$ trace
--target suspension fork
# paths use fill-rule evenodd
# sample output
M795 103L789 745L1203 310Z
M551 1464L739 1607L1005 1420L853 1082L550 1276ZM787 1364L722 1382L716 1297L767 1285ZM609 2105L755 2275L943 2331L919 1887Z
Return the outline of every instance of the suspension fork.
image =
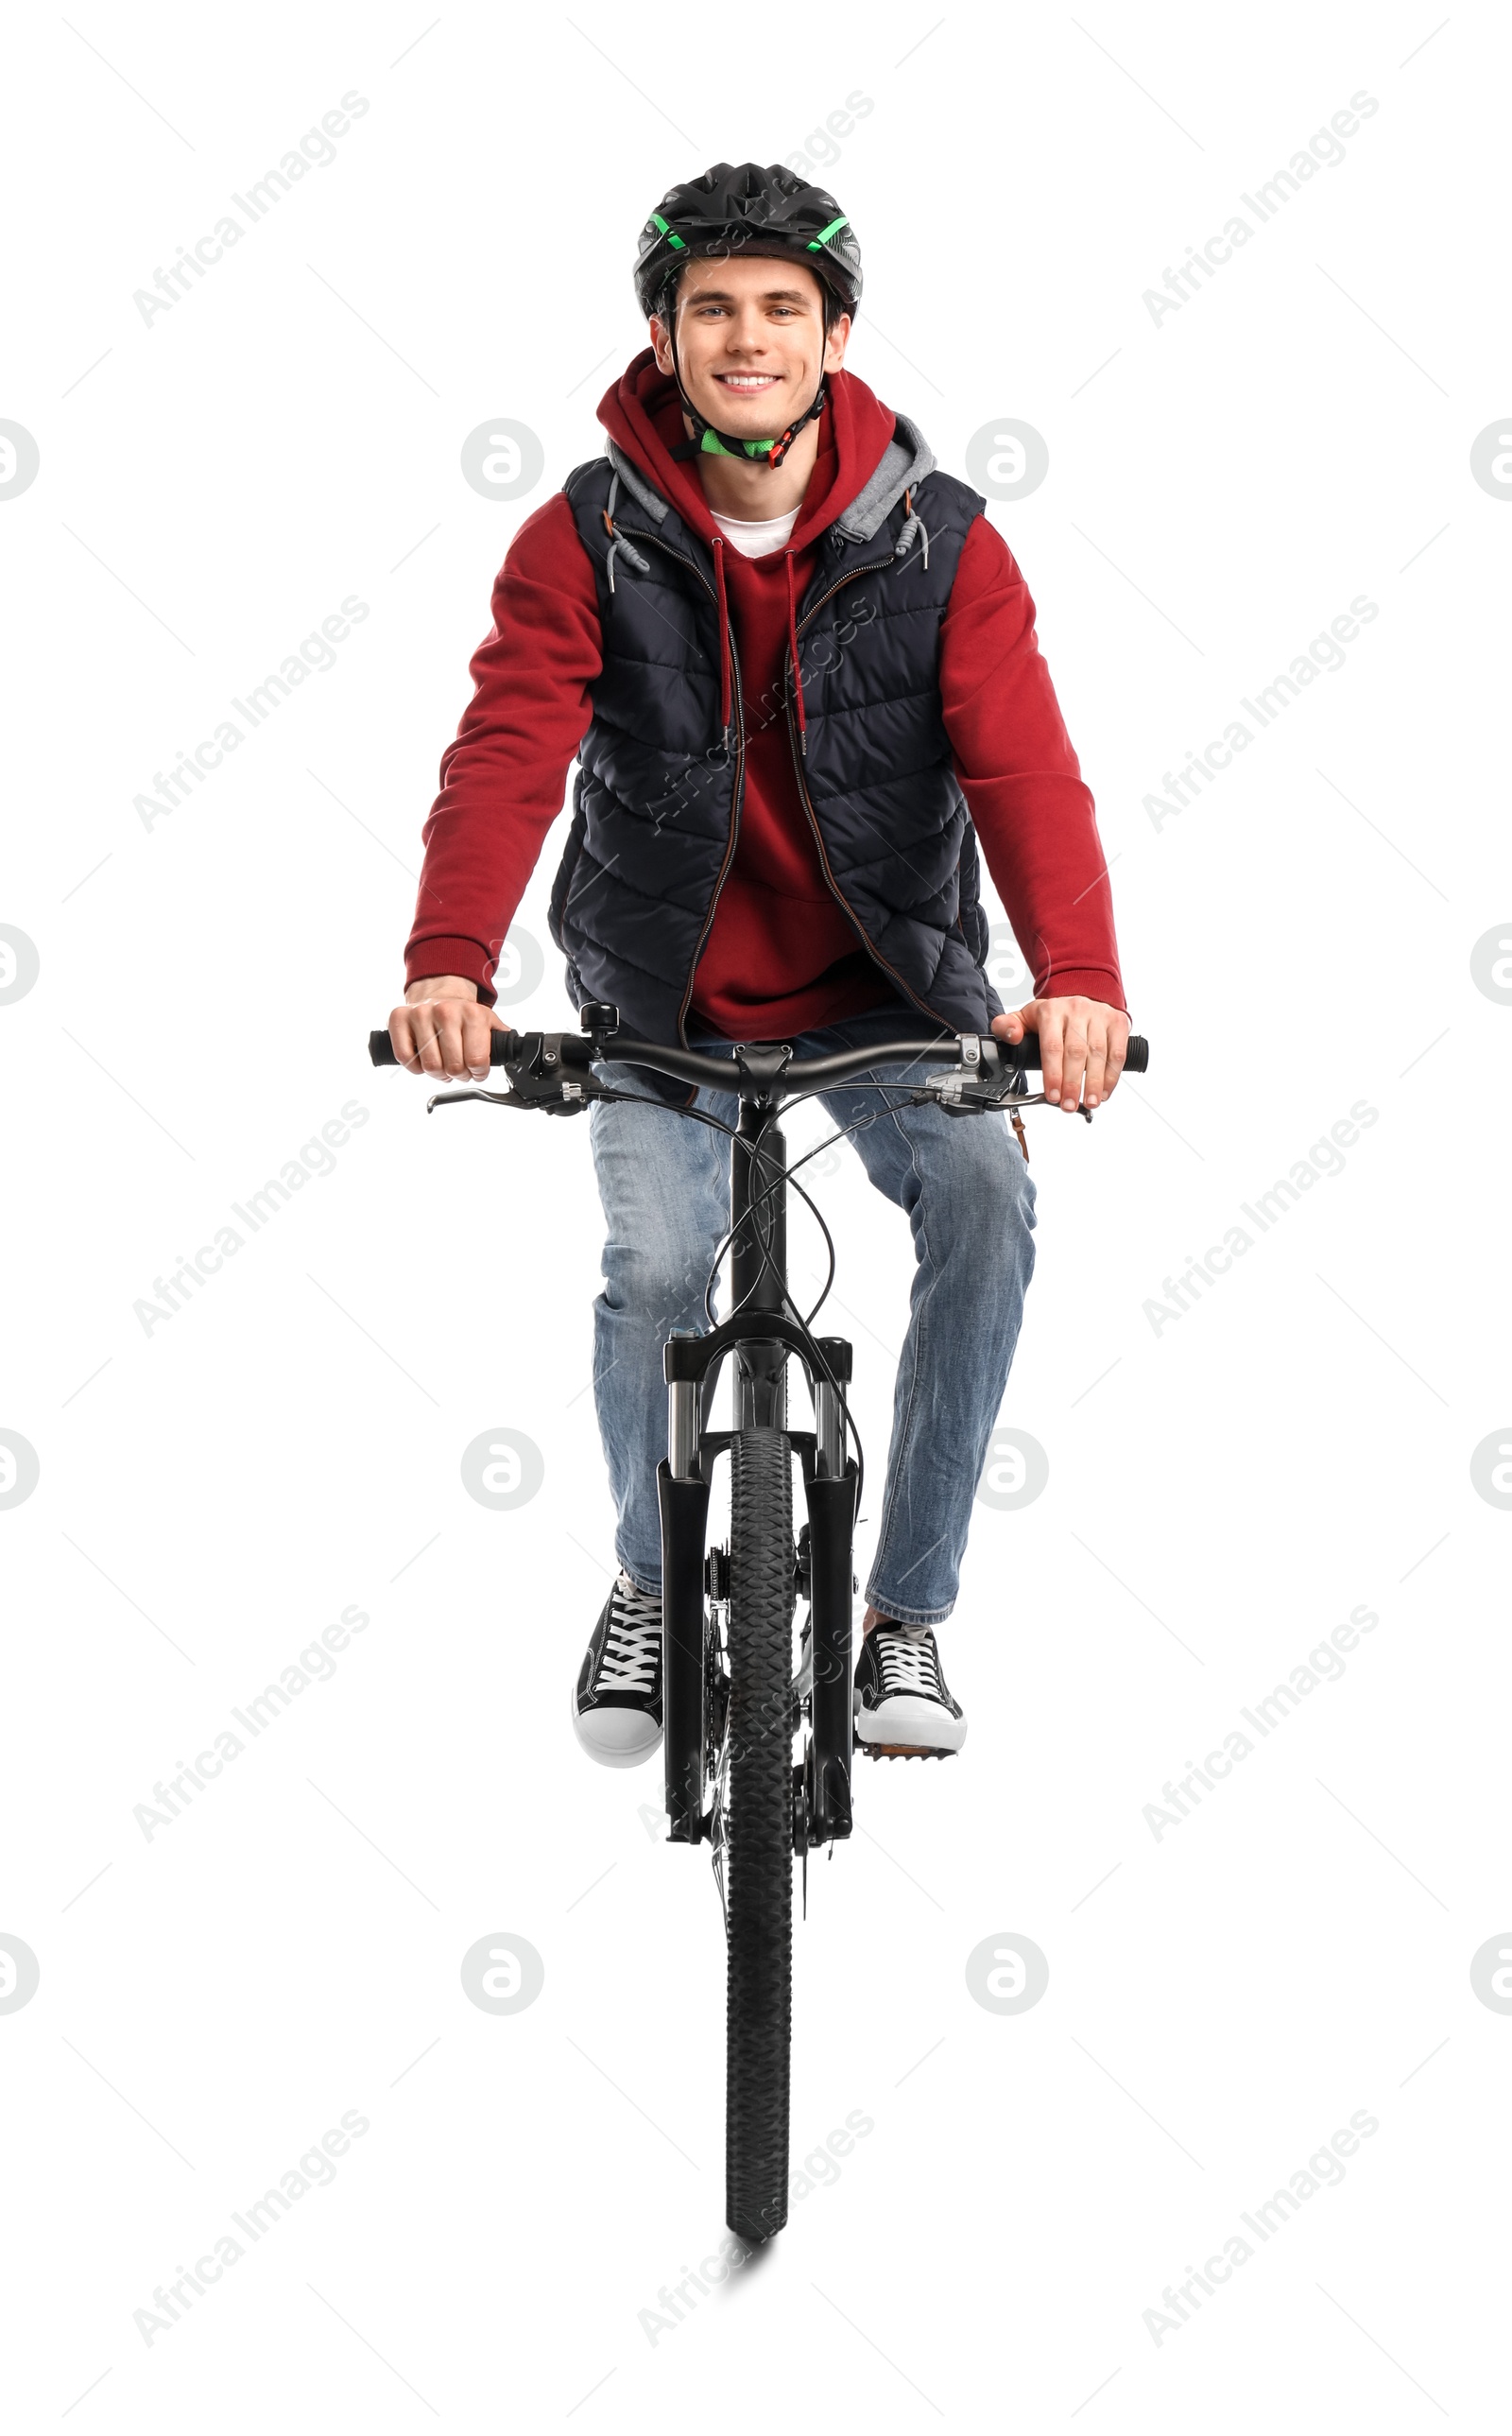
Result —
M815 1429L812 1463L804 1463L808 1521L813 1671L808 1840L815 1844L851 1834L853 1541L858 1477L856 1465L845 1461L843 1395L851 1378L851 1347L840 1338L818 1340L828 1376L812 1373ZM731 1161L732 1229L736 1231L732 1263L733 1307L746 1316L785 1311L787 1296L787 1144L774 1114L744 1099ZM737 1366L737 1427L787 1427L786 1345L757 1341L740 1348Z
M841 1392L851 1380L851 1346L838 1337L817 1340L831 1380L814 1377L815 1457L804 1482L809 1527L809 1592L812 1631L811 1737L805 1790L808 1843L812 1848L846 1837L851 1834L853 1549L858 1477L856 1463L844 1460L844 1429Z
M677 1331L666 1349L664 1363L669 1387L669 1453L657 1471L663 1556L664 1756L669 1840L697 1842L703 1834L705 1549L709 1492L700 1451L704 1398L701 1379L678 1376L673 1345L697 1331ZM764 1313L786 1314L786 1186L770 1191L778 1173L786 1174L786 1144L773 1113L742 1097L737 1139L731 1144L732 1308L749 1324ZM787 1344L743 1338L735 1349L736 1428L785 1428Z
M704 1457L705 1385L717 1366L706 1350L692 1351L698 1331L674 1331L663 1354L669 1392L669 1453L657 1471L663 1550L664 1740L669 1840L697 1842L704 1834L705 1552L709 1490ZM812 1732L806 1807L810 1846L850 1834L852 1576L857 1467L846 1459L843 1394L851 1378L852 1348L839 1337L817 1340L826 1372L812 1375L815 1430L805 1462L813 1632ZM798 1325L787 1309L786 1185L786 1143L774 1113L744 1100L731 1158L732 1317L726 1348L735 1360L735 1427L787 1428L786 1364L801 1342ZM771 1338L759 1334L764 1314L776 1324Z
M804 1840L810 1849L851 1834L853 1545L858 1481L857 1465L844 1457L843 1394L852 1376L852 1348L840 1337L817 1340L825 1370L813 1374L815 1434L800 1436L808 1523L807 1575L812 1630L811 1734L807 1754ZM708 1830L702 1806L706 1739L704 1609L709 1579L704 1557L710 1488L704 1470L708 1456L730 1441L726 1431L705 1439L699 1426L704 1379L712 1374L707 1340L682 1331L669 1339L664 1355L669 1383L669 1455L658 1473L663 1557L665 1768L669 1841L698 1842ZM769 1349L737 1340L725 1348L733 1354ZM782 1325L795 1338L798 1331L789 1319Z
M664 1350L669 1400L669 1456L659 1465L657 1481L662 1547L664 1753L669 1840L697 1843L703 1836L705 1550L710 1485L700 1463L701 1379L674 1375L672 1344L694 1337L696 1331L677 1331Z

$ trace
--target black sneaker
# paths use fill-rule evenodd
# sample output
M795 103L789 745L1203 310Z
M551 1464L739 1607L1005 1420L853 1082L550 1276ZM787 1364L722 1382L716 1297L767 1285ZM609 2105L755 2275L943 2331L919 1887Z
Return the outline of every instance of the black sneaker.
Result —
M883 1619L864 1636L855 1673L855 1733L858 1744L875 1757L948 1756L961 1749L967 1729L963 1710L946 1686L932 1629L927 1627L907 1627Z
M629 1767L644 1763L661 1744L663 1730L663 1627L660 1596L643 1593L621 1570L592 1634L572 1695L571 1718L578 1742L593 1759L607 1766Z

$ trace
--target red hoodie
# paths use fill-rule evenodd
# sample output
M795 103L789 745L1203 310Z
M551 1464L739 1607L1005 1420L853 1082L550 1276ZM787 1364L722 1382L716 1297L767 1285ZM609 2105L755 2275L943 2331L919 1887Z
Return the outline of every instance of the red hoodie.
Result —
M609 433L721 559L739 656L748 740L739 838L698 969L688 1027L737 1039L783 1037L892 1000L895 995L828 887L794 778L783 713L760 707L779 700L789 621L787 550L751 561L724 544L691 461L671 458L684 434L676 391L647 350L606 394L598 412ZM494 588L494 629L472 659L475 693L442 763L442 788L425 829L426 853L406 979L453 973L475 980L485 1001L504 934L564 800L565 775L591 718L591 687L602 666L595 576L563 493L521 525ZM1034 635L1033 601L1004 541L982 516L966 536L942 631L939 674L945 726L988 868L1043 996L1079 994L1123 1006L1105 867L1092 809ZM815 466L789 546L799 601L812 574L819 539L864 487L894 434L895 417L853 374L832 374Z

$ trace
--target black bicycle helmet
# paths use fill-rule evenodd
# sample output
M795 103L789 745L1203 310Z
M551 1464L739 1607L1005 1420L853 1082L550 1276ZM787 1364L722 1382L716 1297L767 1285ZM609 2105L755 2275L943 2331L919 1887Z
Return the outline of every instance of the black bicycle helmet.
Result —
M855 316L862 291L860 250L849 222L831 194L810 184L780 164L764 168L751 162L737 168L721 162L692 182L671 188L649 218L639 240L634 276L637 298L648 320L689 256L738 252L793 255L817 274L831 295L837 310Z
M692 441L675 454L725 453L779 465L796 433L822 411L826 394L823 377L808 410L773 439L750 441L716 430L688 400L677 358L673 301L682 270L690 258L740 254L794 259L816 274L826 299L826 330L840 314L855 315L862 290L860 248L848 220L832 196L780 165L734 166L721 162L692 182L670 189L641 230L634 273L637 299L648 319L656 314L669 330L678 391L696 432Z

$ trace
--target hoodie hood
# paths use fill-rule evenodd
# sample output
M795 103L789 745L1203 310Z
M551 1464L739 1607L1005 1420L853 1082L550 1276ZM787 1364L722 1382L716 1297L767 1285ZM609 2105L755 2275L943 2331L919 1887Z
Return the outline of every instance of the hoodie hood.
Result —
M916 425L886 407L857 375L843 371L826 376L827 403L819 424L819 456L789 548L801 550L832 526L845 541L869 542L903 495L934 469L935 460ZM627 491L656 524L663 522L669 504L712 548L721 539L692 461L677 461L671 453L685 439L680 399L673 380L660 372L650 348L634 358L600 401L598 412L607 434L606 453Z
M800 750L807 751L807 715L801 662L796 566L799 554L827 531L839 546L869 542L903 497L910 509L891 554L901 559L921 537L923 563L928 566L929 536L910 494L933 469L934 458L914 425L886 408L861 381L843 371L829 377L826 408L819 422L819 454L795 526L783 552L791 654ZM720 634L721 734L728 744L733 703L733 658L725 567L725 540L708 507L693 461L673 456L685 434L676 383L661 373L648 348L607 392L598 410L608 434L605 450L616 474L604 519L612 541L606 562L611 591L617 553L642 573L646 562L614 524L614 495L621 485L658 526L671 508L711 551Z

